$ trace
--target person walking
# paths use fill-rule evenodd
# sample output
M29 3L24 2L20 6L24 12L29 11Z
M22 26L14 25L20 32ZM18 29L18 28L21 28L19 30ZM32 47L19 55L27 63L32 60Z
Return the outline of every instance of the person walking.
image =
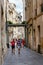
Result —
M12 53L16 54L15 53L15 43L14 38L11 42Z
M22 38L22 46L24 49L25 42L24 38L23 40Z
M21 44L21 40L19 38L17 42L18 50L18 54L20 54Z

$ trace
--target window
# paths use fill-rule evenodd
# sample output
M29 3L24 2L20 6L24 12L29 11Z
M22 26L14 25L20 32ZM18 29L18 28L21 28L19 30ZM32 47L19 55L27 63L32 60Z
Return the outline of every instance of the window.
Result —
M35 9L35 16L37 16L37 9Z
M27 7L25 7L25 12L27 9Z
M38 27L38 32L39 42L40 44L40 24Z
M3 7L1 5L1 14L3 17Z
M34 43L36 41L35 30L36 29L33 30L34 34Z
M43 4L41 4L41 12L43 12Z

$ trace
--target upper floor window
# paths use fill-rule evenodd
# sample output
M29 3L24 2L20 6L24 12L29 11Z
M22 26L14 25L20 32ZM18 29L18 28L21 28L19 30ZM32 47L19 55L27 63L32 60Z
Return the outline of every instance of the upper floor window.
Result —
M43 2L41 5L41 12L43 12Z
M1 16L3 16L3 7L1 5Z
M27 7L25 7L25 12L27 9Z
M35 16L37 16L37 9L35 9Z

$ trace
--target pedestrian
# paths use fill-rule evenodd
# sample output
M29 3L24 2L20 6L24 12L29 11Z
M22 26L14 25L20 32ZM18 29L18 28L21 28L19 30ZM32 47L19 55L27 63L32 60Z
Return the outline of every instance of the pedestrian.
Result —
M25 42L24 38L23 40L22 38L22 46L24 49Z
M18 54L20 54L21 44L21 40L19 38L17 42L18 50Z
M14 38L11 42L12 53L16 54L15 53L15 43Z

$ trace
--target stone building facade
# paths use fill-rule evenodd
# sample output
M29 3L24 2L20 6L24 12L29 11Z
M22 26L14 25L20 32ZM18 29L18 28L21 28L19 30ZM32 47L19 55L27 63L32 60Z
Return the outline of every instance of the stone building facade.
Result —
M21 24L22 22L22 18L21 13L18 13L16 9L16 5L14 3L10 3L8 0L7 5L7 21L10 21L14 24ZM20 37L22 37L23 39L24 35L24 28L22 27L8 27L9 34L8 32L9 36L9 41L10 43L13 38L17 38L18 39ZM20 30L21 30L21 31L20 32Z
M7 5L7 21L10 21L14 24L21 23L22 20L20 19L22 18L21 14L16 11L16 5L14 3L10 3L8 0Z
M2 0L4 1L0 0L0 65L2 65L3 61L4 58L7 50L6 41L6 27L5 29L6 26L6 22L5 24L6 20L5 12L6 8L6 0Z
M25 18L28 24L27 28L28 34L28 42L27 46L33 50L34 50L40 53L43 53L43 0L25 0L25 6L26 4L25 11Z
M1 0L0 1L0 65L2 64L1 60L2 61L1 53L2 54L1 42Z
M23 21L25 21L25 9L26 5L25 4L25 0L22 0L23 4Z

